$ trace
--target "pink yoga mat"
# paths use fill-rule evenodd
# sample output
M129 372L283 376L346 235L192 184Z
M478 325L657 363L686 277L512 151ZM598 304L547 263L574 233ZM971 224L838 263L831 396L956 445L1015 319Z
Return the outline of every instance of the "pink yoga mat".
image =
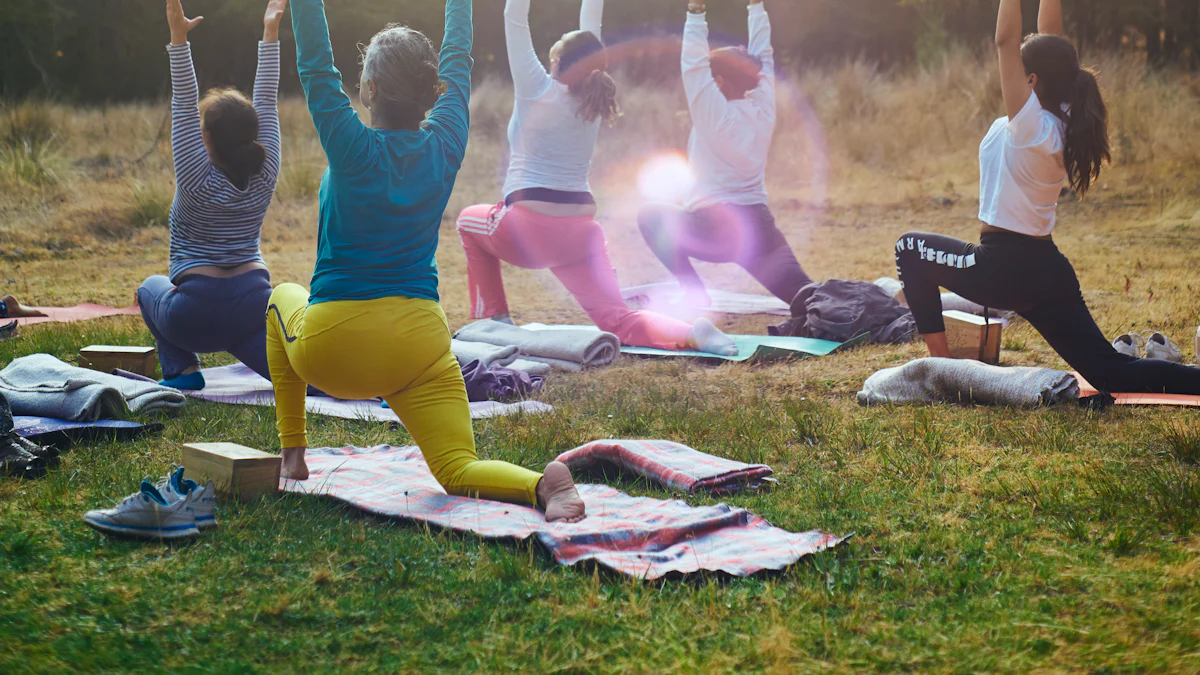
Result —
M379 446L374 448L310 449L306 457L311 477L303 482L281 480L282 491L328 496L374 514L404 519L489 538L525 539L533 535L561 564L569 566L587 559L638 579L657 579L671 573L682 574L704 571L718 571L743 577L764 570L780 570L808 555L834 547L847 539L818 531L794 533L776 527L744 509L721 504L695 507L682 501L630 496L604 485L579 485L579 491L587 506L588 516L578 524L547 523L541 511L525 506L447 495L431 474L418 448Z
M1165 394L1129 393L1117 393L1113 395L1116 405L1166 406L1183 407L1200 407L1200 396L1192 395ZM1073 373L1079 382L1081 399L1098 394L1098 390L1077 373Z
M127 315L139 316L141 312L137 306L121 308L116 308L100 305L86 303L67 308L47 307L36 307L32 308L47 314L47 317L37 317L15 318L20 326L51 322L57 322L61 323L90 320L103 317Z

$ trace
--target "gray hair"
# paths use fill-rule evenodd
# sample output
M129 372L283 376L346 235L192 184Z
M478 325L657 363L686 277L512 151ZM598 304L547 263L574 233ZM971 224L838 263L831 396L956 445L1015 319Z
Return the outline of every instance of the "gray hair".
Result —
M445 90L445 86L439 79L437 54L431 42L423 33L401 25L390 24L372 38L368 45L360 47L363 81L374 81L376 91L372 103L372 119L388 128L417 129Z

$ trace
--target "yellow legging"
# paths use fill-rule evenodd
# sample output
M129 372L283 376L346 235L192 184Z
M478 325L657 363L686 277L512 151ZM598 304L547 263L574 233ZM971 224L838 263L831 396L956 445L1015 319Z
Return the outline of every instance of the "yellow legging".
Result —
M308 305L308 291L294 283L275 287L267 311L267 354L275 392L277 424L281 447L307 447L305 407L306 384L340 399L366 399L383 396L416 442L436 479L449 494L536 505L536 487L542 475L505 462L479 460L476 452L467 395L461 371L450 347L451 339L445 315L437 301L396 296L364 301L339 301Z

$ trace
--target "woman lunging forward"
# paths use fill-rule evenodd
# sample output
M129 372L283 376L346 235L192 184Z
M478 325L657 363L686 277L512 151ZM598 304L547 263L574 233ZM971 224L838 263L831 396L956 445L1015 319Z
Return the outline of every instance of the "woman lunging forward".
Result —
M445 37L440 58L425 35L404 27L390 27L375 35L364 51L360 98L370 113L371 126L364 126L346 94L334 62L322 0L291 0L298 66L308 105L330 166L321 184L318 256L310 292L295 284L282 284L272 294L268 311L268 355L275 389L284 478L306 480L305 382L343 400L383 397L408 429L438 482L451 494L541 506L548 520L581 520L585 509L565 464L551 463L542 475L508 463L478 460L462 373L450 348L450 332L439 301L435 256L441 219L465 153L468 135L472 34L472 0L447 0Z
M724 355L737 354L734 343L705 318L691 325L661 315L629 309L622 298L616 275L609 258L603 229L595 219L597 208L587 178L601 123L617 118L616 84L606 72L608 58L600 38L603 0L583 0L580 30L566 34L550 51L551 68L549 74L539 60L532 42L528 20L530 0L508 0L505 12L506 39L517 101L508 131L511 155L502 204L473 206L461 212L457 225L468 262L468 280L473 318L510 319L501 272L501 261L528 269L551 269L600 329L614 333L624 344L669 349L694 349Z
M272 289L269 272L260 251L260 229L274 194L281 159L277 98L280 69L278 31L288 0L271 0L266 11L253 102L234 89L213 90L200 101L188 35L204 18L187 19L178 0L166 0L166 11L172 39L168 47L173 85L172 114L172 145L177 187L170 215L170 277L155 275L144 281L136 294L143 318L156 340L165 385L190 390L205 388L198 353L228 352L262 376L268 377L264 315Z
M694 128L689 141L689 162L697 184L685 208L658 204L646 206L638 216L640 231L653 252L678 280L685 291L685 304L698 307L709 307L712 303L690 259L714 263L737 263L774 295L790 304L800 289L811 282L777 226L768 204L765 175L776 119L776 88L770 20L762 0L749 1L749 46L710 50L705 4L689 0L682 50L682 74Z
M1200 370L1172 363L1120 354L1110 345L1086 307L1074 269L1051 239L1056 220L1056 204L1064 179L1081 195L1086 194L1110 157L1105 104L1093 73L1080 65L1076 50L1063 35L1061 0L1041 0L1038 33L1021 41L1021 0L1001 0L996 38L1006 116L996 121L980 146L982 235L978 245L935 234L910 232L896 243L896 259L905 295L932 356L949 357L938 286L990 307L1015 311L1030 322L1067 363L1101 391L1200 394Z

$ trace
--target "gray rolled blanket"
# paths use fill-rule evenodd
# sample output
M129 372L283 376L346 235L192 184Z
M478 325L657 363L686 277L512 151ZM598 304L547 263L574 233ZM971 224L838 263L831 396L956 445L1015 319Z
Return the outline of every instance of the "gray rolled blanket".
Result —
M0 372L0 392L11 404L14 414L47 417L83 422L127 417L130 412L146 414L172 412L182 408L187 400L180 391L149 382L145 382L71 366L48 354L35 354L14 360Z
M505 347L517 347L522 359L544 363L561 370L576 371L588 368L612 365L620 355L620 343L615 335L601 331L564 329L560 330L535 331L492 320L483 320L465 326L454 336L456 341L488 344Z
M469 342L453 339L451 349L462 368L477 360L486 368L493 366L499 366L538 375L546 374L551 369L549 365L544 363L520 358L520 349L515 346L499 346L482 342Z
M1034 407L1076 401L1080 396L1078 380L1070 373L1043 368L991 366L977 361L939 358L922 358L899 367L882 370L870 376L856 398L861 405L918 402L965 402L1016 407Z

